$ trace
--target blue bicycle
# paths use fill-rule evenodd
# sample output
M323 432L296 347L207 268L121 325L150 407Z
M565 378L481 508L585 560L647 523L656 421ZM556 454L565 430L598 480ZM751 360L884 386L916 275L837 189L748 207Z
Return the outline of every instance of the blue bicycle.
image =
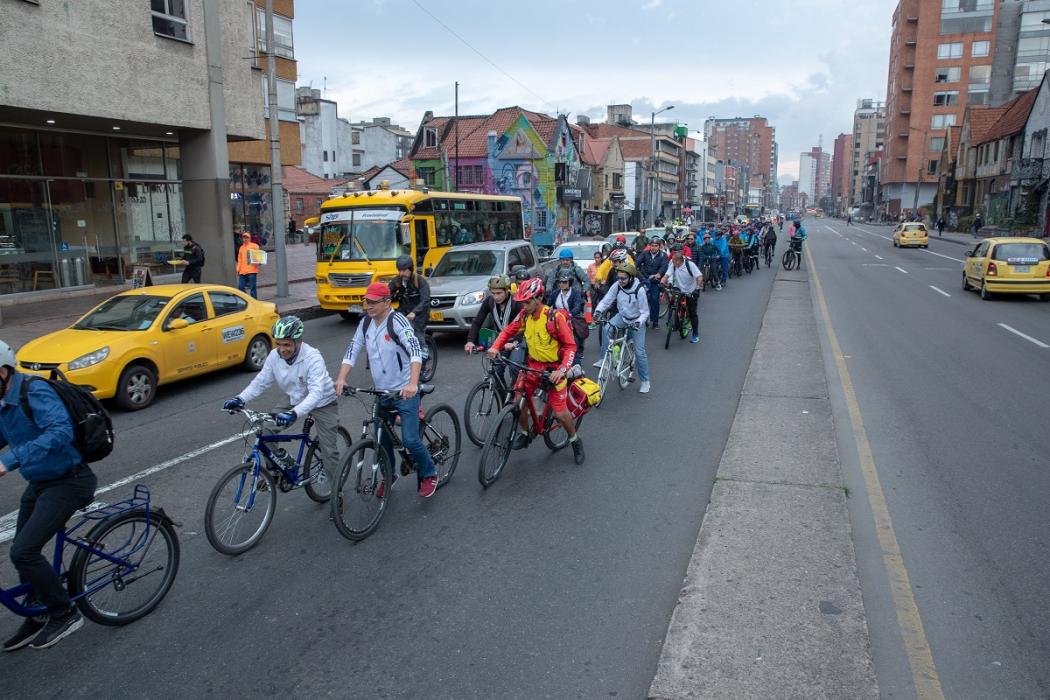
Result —
M151 508L149 488L137 484L131 498L84 513L75 524L56 535L53 565L65 583L70 597L86 617L95 622L107 625L124 625L139 619L156 608L171 588L179 568L180 548L174 522L159 508ZM37 603L31 584L21 584L15 587L0 590L0 603L17 615L24 617L46 615L46 608ZM66 544L76 549L67 570L62 570Z
M207 503L205 518L205 530L208 541L217 551L231 556L241 554L257 544L271 524L276 508L277 491L288 492L301 487L314 502L325 503L331 498L332 483L323 463L317 438L310 434L314 424L312 416L305 417L302 434L268 434L265 425L276 424L276 414L256 412L246 408L227 411L245 415L250 428L246 433L246 452L243 462L223 475L213 489ZM350 453L351 441L349 433L340 426L337 430L337 449L341 460ZM281 442L300 443L294 457L276 444ZM247 442L254 433L254 445ZM340 465L331 465L333 471Z

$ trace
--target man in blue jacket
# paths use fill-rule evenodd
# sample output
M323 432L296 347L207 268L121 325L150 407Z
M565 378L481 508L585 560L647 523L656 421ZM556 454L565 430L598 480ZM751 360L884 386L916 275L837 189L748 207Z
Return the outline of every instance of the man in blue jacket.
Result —
M722 275L721 284L723 287L727 285L728 279L729 264L730 258L730 252L728 244L728 238L724 229L719 229L716 233L713 243L718 249L721 262L721 271Z
M82 616L71 602L66 588L41 551L76 511L91 504L98 480L73 445L74 430L66 407L54 390L44 381L31 381L29 376L16 372L15 352L5 343L0 342L0 476L17 469L28 484L22 496L10 556L22 582L32 584L37 602L48 609L47 619L27 618L15 635L2 644L3 651L12 651L28 645L38 649L50 647L82 626ZM22 383L30 380L27 397L34 419L26 415L20 402Z

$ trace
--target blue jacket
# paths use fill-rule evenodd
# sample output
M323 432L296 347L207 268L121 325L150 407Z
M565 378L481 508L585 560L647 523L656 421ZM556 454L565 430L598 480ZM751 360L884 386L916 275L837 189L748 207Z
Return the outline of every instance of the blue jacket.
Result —
M571 317L583 317L585 309L583 297L580 291L575 286L571 286L568 301L568 312ZM560 292L559 287L548 291L546 297L545 303L549 306L555 308L555 302Z
M720 256L724 258L730 256L730 253L728 243L728 237L724 235L713 238L713 244L718 248Z
M26 374L14 372L5 396L0 402L0 448L7 448L0 452L0 461L8 471L20 469L23 478L31 482L47 481L62 476L82 462L81 456L73 445L74 431L67 409L54 390L43 381L30 382L27 398L34 415L32 422L25 414L20 404L22 382L28 381Z

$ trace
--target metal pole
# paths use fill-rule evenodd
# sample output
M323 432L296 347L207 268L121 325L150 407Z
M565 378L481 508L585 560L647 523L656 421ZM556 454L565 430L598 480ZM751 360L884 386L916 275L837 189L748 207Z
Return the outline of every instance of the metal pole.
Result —
M651 150L650 171L649 175L650 185L649 199L650 211L649 223L650 227L655 226L655 210L656 170L655 137L655 110L651 114Z
M276 58L273 13L273 0L266 0L265 8L269 118L269 134L271 157L271 208L275 241L276 275L276 296L280 298L288 296L288 281L285 242L285 223L283 219L283 196L277 90L275 67Z
M454 191L458 193L459 173L458 169L459 165L459 147L458 124L458 80L455 83L455 105L454 109L455 117L454 121L455 155L454 180Z

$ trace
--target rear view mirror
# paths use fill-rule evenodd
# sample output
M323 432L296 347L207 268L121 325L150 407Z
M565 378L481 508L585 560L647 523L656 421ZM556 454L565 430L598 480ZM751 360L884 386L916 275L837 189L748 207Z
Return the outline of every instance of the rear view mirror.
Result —
M167 330L179 330L185 328L189 326L189 322L184 318L175 318L168 322Z
M968 257L973 257L975 253L976 249L972 249L967 251L965 255Z
M398 243L401 245L410 245L411 241L411 225L407 222L402 222L399 227L399 238Z
M432 273L434 268L432 267L428 267L424 269L423 273L424 277L429 277Z

